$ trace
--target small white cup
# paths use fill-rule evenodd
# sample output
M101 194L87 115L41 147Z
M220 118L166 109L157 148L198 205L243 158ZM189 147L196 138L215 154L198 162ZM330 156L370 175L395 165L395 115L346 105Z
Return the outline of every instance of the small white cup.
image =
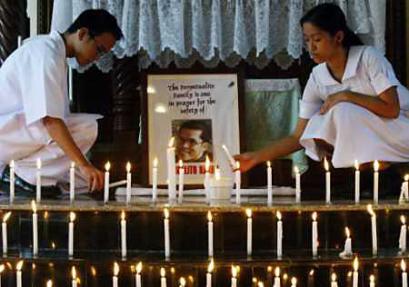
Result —
M220 177L219 179L215 179L214 177L210 179L209 187L210 185L210 204L213 205L217 205L230 204L231 194L231 193L233 186L233 182L231 178L229 177Z

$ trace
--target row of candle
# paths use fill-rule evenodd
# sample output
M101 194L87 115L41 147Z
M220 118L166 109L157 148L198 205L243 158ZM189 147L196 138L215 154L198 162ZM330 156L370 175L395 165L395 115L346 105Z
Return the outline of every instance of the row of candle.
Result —
M356 256L352 264L353 268L352 277L352 287L358 287L359 277L359 262ZM140 262L135 265L135 287L142 287L142 262ZM240 267L232 264L231 269L231 287L238 287L238 275L240 271ZM212 275L215 265L213 260L211 260L207 267L206 278L206 287L212 287ZM406 262L402 259L400 264L402 272L401 275L401 287L408 287L408 279L406 269ZM20 260L16 266L16 287L22 287L22 269L24 261ZM114 262L113 268L112 287L119 287L119 276L120 268L118 263ZM281 287L281 280L280 267L275 267L274 274L273 287ZM71 266L71 287L77 287L79 280L75 266ZM162 267L160 269L160 287L167 287L166 269ZM336 273L332 272L331 276L330 287L338 287L337 277ZM370 274L369 281L369 287L375 287L375 276ZM186 280L184 277L180 277L179 282L179 287L186 287ZM297 277L291 277L291 287L297 287ZM264 283L253 277L253 282L255 281L258 287L264 287ZM0 266L0 287L1 285L1 275L5 268L3 263ZM52 281L48 279L46 286L48 287L52 287ZM289 277L285 273L282 278L285 280ZM268 266L268 271L271 272L272 268Z
M33 243L32 247L34 256L38 256L38 217L36 204L34 200L32 202L32 221ZM170 258L170 212L166 207L164 210L164 241L165 257ZM125 212L122 211L120 220L121 254L124 259L127 255L127 225ZM208 226L208 257L214 257L214 230L212 213L209 210L207 214ZM70 212L69 216L68 233L68 254L71 258L74 254L74 223L76 216L74 212ZM283 224L281 211L276 211L277 223L277 258L281 258L283 251L282 243L283 235ZM372 249L373 255L377 255L377 230L376 215L370 204L367 208L371 217ZM312 215L312 255L317 256L319 241L317 215L316 211ZM246 209L247 223L247 255L252 256L252 232L253 228L252 209ZM399 240L399 248L400 252L406 252L407 243L407 231L406 218L401 216L401 226ZM12 212L8 212L3 216L2 231L3 255L7 255L8 249L7 226L7 222ZM346 238L343 252L340 255L344 257L352 256L352 241L348 227L346 227Z

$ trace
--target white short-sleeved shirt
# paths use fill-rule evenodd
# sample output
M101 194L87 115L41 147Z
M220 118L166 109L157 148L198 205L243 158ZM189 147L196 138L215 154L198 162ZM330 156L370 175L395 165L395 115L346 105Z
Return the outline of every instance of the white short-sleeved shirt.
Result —
M62 38L59 33L54 31L47 35L41 35L28 40L24 45L11 54L5 61L0 69L0 127L6 124L13 119L15 115L24 115L26 124L28 126L47 116L64 119L69 113L69 105L67 89L66 49Z
M371 96L377 96L389 88L395 86L400 100L400 106L402 110L409 110L409 90L400 84L396 77L391 65L385 57L377 50L373 47L367 46L352 46L349 51L345 71L341 82L337 81L332 77L325 62L314 67L303 93L302 99L300 102L300 110L299 114L300 118L309 119L318 112L322 104L328 96L338 92L347 90Z

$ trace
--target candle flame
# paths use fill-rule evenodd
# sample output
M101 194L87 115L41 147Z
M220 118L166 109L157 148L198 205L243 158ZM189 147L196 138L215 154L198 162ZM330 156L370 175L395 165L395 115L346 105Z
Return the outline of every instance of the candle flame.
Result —
M376 159L373 166L375 172L377 172L379 169L379 163Z
M41 160L42 159L38 158L36 163L37 169L41 169L42 165Z
M210 166L210 160L207 154L206 156L205 167L205 171L208 172L209 172Z
M297 283L297 278L296 277L292 277L291 280L292 287L293 285L295 287Z
M249 208L246 209L246 214L248 218L251 218L252 216L252 210Z
M70 221L72 222L75 221L76 217L76 214L74 212L70 212L70 216L68 217L70 217Z
M258 282L258 287L264 287L264 283L261 281Z
M76 270L75 266L72 266L71 271L71 275L73 280L76 280L77 276Z
M208 265L207 272L209 273L213 272L214 268L214 260L212 259Z
M126 216L125 211L122 211L121 214L121 220L125 220Z
M0 274L4 271L5 267L4 263L3 265L2 263L0 266Z
M158 164L158 159L156 156L153 161L153 167L156 168L157 168Z
M142 262L139 262L136 266L136 270L137 274L140 274L142 270Z
M368 213L372 216L376 216L375 215L373 208L371 204L369 204L367 205L367 209Z
M276 267L274 272L276 277L279 277L280 275L280 268L278 267Z
M332 282L336 282L337 278L336 272L335 274L334 271L331 275L331 280Z
M180 159L178 163L179 167L179 168L183 168L183 161ZM182 278L183 278L183 277L182 276Z
M358 271L359 266L359 262L357 257L355 257L355 259L353 261L353 267L354 271Z
M267 161L267 163L266 163L268 168L272 167L271 166L271 161Z
M283 275L283 280L287 280L288 279L288 275L289 274L285 273Z
M165 277L166 273L166 272L165 268L161 267L160 270L160 275L161 277Z
M299 174L300 171L299 170L298 166L294 166L294 172L295 174Z
M9 164L10 169L11 168L14 168L15 166L15 161L13 160L11 160Z
M131 163L128 161L126 165L126 170L128 174L131 170Z
M164 215L165 219L168 219L169 217L169 210L166 208L164 208Z
M406 217L403 215L401 215L400 218L402 225L406 224Z
M324 167L327 172L329 171L329 164L326 158L324 158Z
M355 168L358 172L359 168L359 164L357 160L355 160L354 163Z
M212 214L211 211L208 211L207 214L207 218L209 222L211 222L213 217L212 218Z
M404 259L402 259L401 262L400 266L401 265L402 272L405 272L406 270L406 261L405 263Z
M182 287L186 286L186 281L184 277L180 277L179 281L180 285L180 287Z
M118 276L119 272L119 264L116 262L114 262L113 270L114 276Z
M220 168L218 167L216 167L215 172L215 178L216 180L220 180L221 177L220 172Z
M11 212L10 211L6 213L3 217L3 221L4 223L8 221L9 217L11 216Z
M17 263L16 267L17 271L21 271L24 261L22 260L21 260Z
M375 277L372 273L369 278L370 279L370 283L375 283Z
M313 212L312 215L312 220L315 221L317 220L317 212Z
M37 211L36 203L33 199L31 202L31 204L33 212L34 213L38 212Z
M111 165L109 161L105 164L105 170L108 172L110 169Z
M175 137L171 137L169 141L168 146L169 148L173 148L174 147Z
M280 220L282 219L282 215L280 211L277 211L276 214L277 219Z
M74 169L75 167L75 162L73 161L71 161L71 168Z
M409 181L409 174L406 174L404 177L405 182L406 181Z
M47 287L52 287L53 285L53 284L52 280L48 280L46 284Z
M235 278L237 277L237 269L233 264L231 267L232 277Z
M348 227L345 227L345 231L347 239L348 238L350 238L350 231Z
M236 169L240 170L240 162L238 161L236 161Z

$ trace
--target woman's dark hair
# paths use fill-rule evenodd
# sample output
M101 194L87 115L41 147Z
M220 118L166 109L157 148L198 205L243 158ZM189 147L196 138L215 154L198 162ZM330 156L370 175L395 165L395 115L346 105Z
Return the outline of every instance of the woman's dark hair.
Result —
M344 31L344 38L342 43L345 48L357 45L362 45L363 43L357 35L347 26L346 19L345 15L339 6L335 4L329 3L324 3L316 6L310 10L301 18L300 23L302 27L304 23L310 23L327 32L333 37L338 31Z
M102 9L91 9L83 11L69 27L66 32L70 34L75 32L81 28L87 28L91 37L97 36L103 33L110 33L114 36L116 40L120 40L123 36L122 32L119 26L118 26L116 18L107 11Z

